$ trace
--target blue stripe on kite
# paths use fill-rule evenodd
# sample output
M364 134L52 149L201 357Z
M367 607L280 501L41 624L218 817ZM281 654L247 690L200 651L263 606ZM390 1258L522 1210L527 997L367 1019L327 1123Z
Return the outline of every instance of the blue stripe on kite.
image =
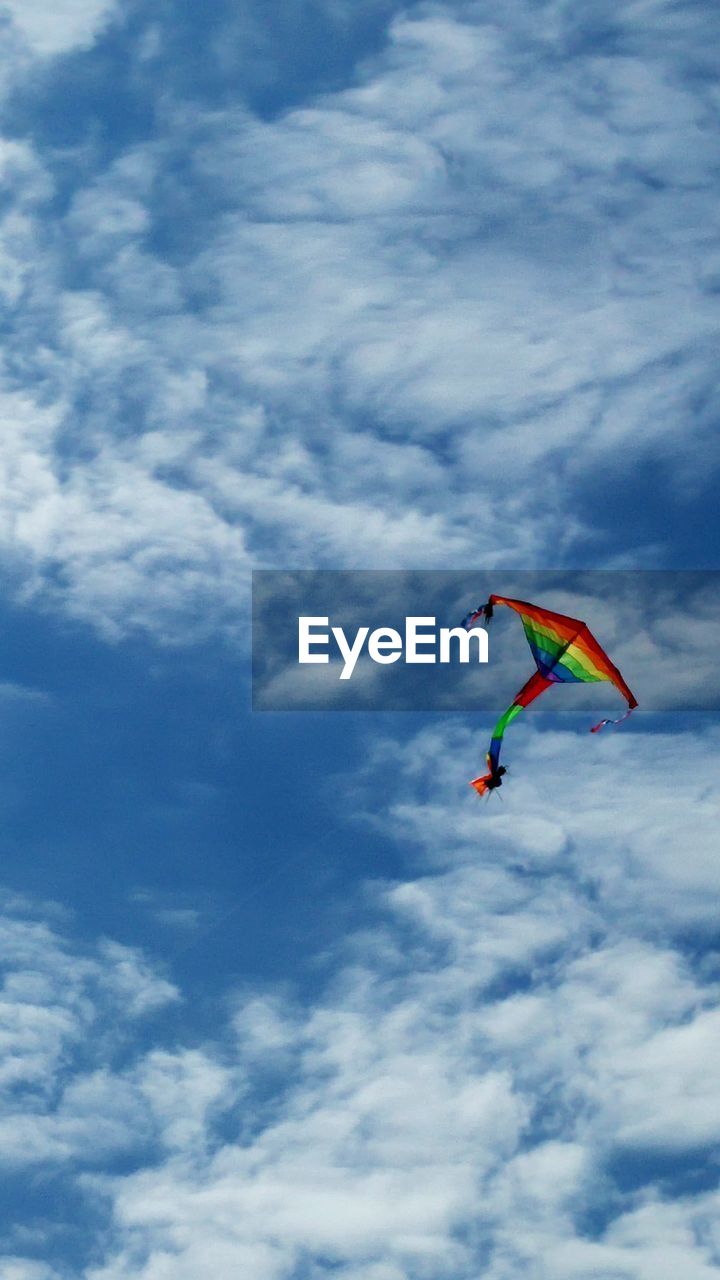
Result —
M557 655L553 655L531 642L530 647L539 670L543 676L557 682L581 682L578 677L562 665L562 658L558 659Z
M585 682L578 676L561 664L557 665L552 674L552 678L564 683L579 682Z

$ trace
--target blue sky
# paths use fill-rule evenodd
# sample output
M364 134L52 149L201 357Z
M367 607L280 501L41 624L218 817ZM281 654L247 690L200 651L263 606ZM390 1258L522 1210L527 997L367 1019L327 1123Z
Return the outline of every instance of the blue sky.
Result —
M252 568L468 569L468 608L476 603L472 571L547 568L717 568L718 14L707 0L392 4L392 0L230 3L8 0L0 8L0 466L2 875L0 879L0 1273L4 1280L327 1280L707 1280L719 1276L718 731L716 716L648 717L597 738L539 713L514 730L504 805L481 807L467 786L485 746L485 716L250 713L249 591ZM661 673L685 635L694 675L707 669L712 616L659 615L629 651Z

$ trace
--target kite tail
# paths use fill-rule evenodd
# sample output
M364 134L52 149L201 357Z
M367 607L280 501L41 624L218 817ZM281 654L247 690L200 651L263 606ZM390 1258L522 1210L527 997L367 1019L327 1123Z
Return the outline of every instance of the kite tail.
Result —
M488 772L487 774L479 777L471 781L470 784L480 796L487 794L489 789L488 784L492 778L492 773ZM490 757L488 753L486 760L488 767L490 767Z
M486 758L489 772L469 783L482 797L490 789L488 785L497 774L503 737L506 728L532 701L546 690L554 682L537 671L530 678L516 696L512 704L503 714L493 730L490 749Z
M616 725L621 723L628 718L634 709L634 707L630 707L622 716L616 719L611 719L605 718L590 728L590 732L594 733L598 732L608 725Z

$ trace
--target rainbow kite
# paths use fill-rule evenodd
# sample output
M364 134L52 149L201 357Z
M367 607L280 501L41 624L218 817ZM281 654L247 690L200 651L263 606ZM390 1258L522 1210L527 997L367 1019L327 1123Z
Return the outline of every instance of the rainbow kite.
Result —
M617 720L604 719L592 727L592 732L596 732L608 724L616 724L625 719L638 704L619 671L609 659L584 622L541 608L526 602L491 594L487 604L467 615L462 624L469 630L481 619L487 623L493 617L494 605L507 605L520 615L537 669L496 724L487 756L488 773L472 781L472 785L481 796L502 785L502 777L507 770L498 763L505 729L531 702L554 683L610 681L628 701L628 711Z

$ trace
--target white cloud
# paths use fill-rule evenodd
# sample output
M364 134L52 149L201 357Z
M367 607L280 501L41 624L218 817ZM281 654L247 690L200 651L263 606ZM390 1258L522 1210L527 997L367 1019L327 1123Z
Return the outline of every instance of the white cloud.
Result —
M497 19L480 8L426 9L394 21L385 48L365 63L351 85L264 121L237 107L208 111L166 100L152 142L134 145L75 183L63 220L48 228L48 179L29 144L7 143L24 176L7 216L8 248L0 279L16 309L4 378L7 431L0 453L8 497L1 545L27 586L111 632L146 625L168 637L238 619L250 563L441 566L472 561L536 564L586 557L596 532L584 523L578 491L632 461L672 466L678 493L689 494L715 467L713 365L715 235L710 224L707 84L692 69L706 41L701 10L672 19L662 7L618 15L598 5L596 19L616 24L617 54L589 47L581 18L562 4L549 7L540 31L531 6L518 2ZM636 553L662 559L664 531L658 528L655 546ZM687 446L678 462L678 422Z
M477 735L460 726L435 724L404 743L386 740L355 785L371 799L375 824L390 840L407 842L412 866L401 882L371 887L383 918L337 946L327 986L308 1001L246 985L211 1042L164 1044L132 1036L133 1019L178 998L174 988L139 954L111 941L80 954L54 927L5 910L0 936L6 979L1 1010L5 1075L0 1092L0 1144L8 1178L19 1169L65 1169L83 1195L112 1209L113 1227L85 1271L86 1280L188 1280L209 1264L220 1280L248 1272L262 1280L288 1280L302 1268L316 1280L331 1272L349 1280L458 1280L481 1270L493 1280L526 1274L537 1280L604 1275L644 1280L673 1273L706 1280L718 1266L717 1195L683 1179L688 1169L702 1175L720 1133L718 973L711 954L685 950L690 922L698 944L715 923L709 850L716 844L718 734L662 736L620 732L601 739L563 734L517 732L504 809L481 804L466 786L463 762L477 751ZM665 808L657 780L673 769L682 786Z
M0 1266L4 1280L60 1280L60 1273L43 1263L39 1263L29 1259L24 1259L16 1256L0 1255Z
M707 80L692 70L707 41L704 9L647 2L616 9L549 4L539 24L536 7L518 0L497 16L471 4L451 13L433 6L399 20L353 84L265 121L235 109L204 113L165 99L156 138L73 178L96 153L62 157L63 200L51 205L55 159L24 142L4 142L1 283L10 328L0 368L0 544L27 597L50 598L113 635L144 625L169 638L236 620L250 563L352 564L559 563L582 553L591 534L577 509L580 487L646 456L672 461L685 494L714 467L711 333L718 249L708 210L715 159L709 149ZM349 939L331 985L310 1003L249 992L212 1044L165 1046L128 1038L135 1019L176 1001L179 993L144 957L112 940L78 950L53 926L4 909L0 945L6 976L0 1003L0 1152L8 1169L93 1169L76 1186L112 1206L115 1237L102 1236L86 1280L194 1280L200 1275L359 1280L627 1278L708 1280L720 1267L716 1193L677 1188L662 1158L684 1156L699 1172L717 1132L717 978L709 959L686 954L688 929L701 939L717 924L717 734L590 736L518 733L504 805L480 806L467 787L485 743L465 728L434 726L409 743L385 742L368 777L368 821L410 851L407 881L378 888L387 922ZM12 11L16 63L91 44L111 9L86 3ZM53 1269L12 1249L0 1262L11 1280L54 1280ZM705 657L711 617L688 627L693 659ZM616 1168L634 1160L640 1190L625 1192ZM603 53L583 24L616 25ZM688 450L677 468L679 420Z
M64 53L72 49L87 48L92 44L103 27L116 11L116 0L46 0L32 0L31 4L22 0L4 0L0 9L0 15L10 17L14 26L35 56L45 58Z
M95 1161L145 1142L152 1131L151 1117L139 1094L108 1068L114 1051L127 1032L128 1022L177 1000L177 989L153 971L142 955L117 943L103 943L84 952L70 946L61 932L29 914L29 904L7 902L0 920L0 955L4 976L0 999L0 1044L3 1052L0 1073L0 1161L10 1170L73 1160Z
M125 1077L150 1105L167 1157L123 1177L85 1177L84 1186L111 1199L116 1245L104 1263L88 1269L88 1280L154 1280L195 1275L203 1257L223 1279L249 1268L261 1280L285 1280L302 1266L317 1279L331 1272L353 1280L428 1280L482 1273L496 1280L527 1273L535 1280L571 1280L602 1274L641 1280L673 1273L708 1280L719 1260L711 1225L717 1211L716 1193L671 1189L667 1160L680 1154L701 1164L717 1138L717 976L682 953L688 901L664 891L662 866L639 847L634 887L624 900L613 886L613 871L632 860L641 794L672 743L637 733L628 738L636 763L634 805L627 794L611 807L615 823L597 847L595 782L582 780L575 735L556 735L551 744L552 767L573 778L572 800L554 801L563 841L534 836L535 800L548 810L548 790L535 743L524 751L526 780L514 780L504 814L456 799L438 760L462 767L458 735L436 727L405 746L388 744L397 765L387 798L376 804L396 834L413 813L429 853L437 835L413 793L433 790L453 855L436 849L442 866L398 885L381 887L388 913L386 926L351 938L329 989L309 1006L251 991L240 998L230 1039L201 1050L148 1053ZM717 765L718 743L708 735L683 741L683 753L706 781ZM690 867L717 824L717 809L703 811L681 859ZM635 1192L614 1181L618 1164L639 1157L643 1174ZM627 746L618 734L600 769L605 793ZM693 797L681 796L676 807L687 822Z
M177 1053L154 1051L141 1064L136 1080L141 1093L149 1102L155 1115L161 1118L163 1142L169 1147L187 1156L190 1150L199 1140L204 1144L207 1138L206 1122L209 1110L227 1100L232 1089L237 1089L237 1083L230 1071L198 1051L188 1050Z
M414 849L426 852L433 865L455 862L458 836L473 847L480 831L503 847L526 847L528 856L550 868L572 868L579 877L589 877L598 893L618 911L643 912L646 917L701 926L712 922L712 896L707 897L718 876L714 825L718 811L718 791L706 762L717 753L717 734L710 723L705 732L672 732L644 735L619 730L597 735L535 731L530 723L514 726L505 739L503 759L511 768L504 806L487 804L481 812L467 783L483 762L487 731L479 719L475 732L450 723L442 734L429 730L410 743L381 744L376 748L378 767L387 769L389 759L406 773L408 789L404 800L394 802L387 820L396 834L403 832ZM456 798L457 808L450 821L442 787ZM575 743L573 765L569 766L568 743Z

